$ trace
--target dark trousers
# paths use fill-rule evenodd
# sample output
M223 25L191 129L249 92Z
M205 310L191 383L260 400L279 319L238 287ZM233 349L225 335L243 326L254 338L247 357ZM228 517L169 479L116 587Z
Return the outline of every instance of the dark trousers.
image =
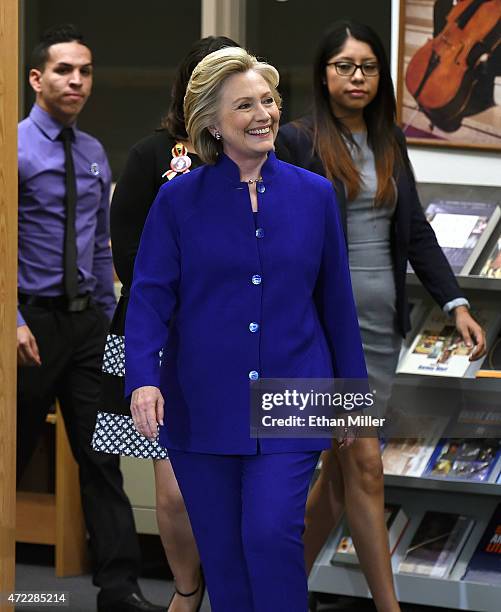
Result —
M90 445L96 418L99 395L101 362L108 322L101 310L94 305L79 313L71 313L25 305L19 307L27 324L37 341L42 363L41 367L18 367L17 446L17 476L21 476L31 456L43 430L46 415L55 399L59 399L73 454L79 466L81 497L93 562L93 581L101 590L99 596L101 603L136 591L140 560L140 553L131 506L124 491L118 456L97 452Z
M212 612L307 612L307 579L305 570L303 540L305 506L309 483L319 456L319 452L305 452L242 456L226 456L183 452L169 449L168 453L187 508L201 558L210 599Z

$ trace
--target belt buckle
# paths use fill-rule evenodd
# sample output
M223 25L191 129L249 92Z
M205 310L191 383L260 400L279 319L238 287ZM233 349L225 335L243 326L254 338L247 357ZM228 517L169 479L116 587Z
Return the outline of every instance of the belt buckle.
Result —
M80 312L84 310L88 307L89 301L89 295L84 295L68 300L67 309L68 312Z

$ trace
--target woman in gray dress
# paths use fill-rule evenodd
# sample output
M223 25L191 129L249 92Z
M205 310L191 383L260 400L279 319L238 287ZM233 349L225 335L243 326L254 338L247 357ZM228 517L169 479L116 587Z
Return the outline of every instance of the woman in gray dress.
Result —
M395 125L395 99L388 62L381 41L370 27L351 21L340 21L333 25L320 42L314 65L313 115L281 127L276 145L278 156L294 164L324 175L334 181L345 227L353 286L371 388L376 390L379 412L383 412L390 394L402 338L410 327L405 285L407 262L411 263L418 276L440 306L452 316L458 330L468 345L475 344L471 359L480 358L485 352L484 332L469 313L468 305L421 209L402 133ZM355 438L349 433L340 444L334 440L332 449L323 453L321 473L309 496L306 517L305 548L306 562L308 571L344 509L358 556L379 612L400 611L394 590L384 515L383 473L379 442L376 435Z

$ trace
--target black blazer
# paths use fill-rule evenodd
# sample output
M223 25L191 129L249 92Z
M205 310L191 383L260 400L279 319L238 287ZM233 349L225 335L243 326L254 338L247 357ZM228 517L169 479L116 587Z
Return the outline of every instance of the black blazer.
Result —
M110 227L113 261L117 275L122 283L121 295L116 308L109 332L114 336L123 336L130 289L132 281L135 260L143 228L151 206L161 186L169 180L164 173L169 170L172 157L172 149L176 142L165 129L160 129L142 139L131 148L126 164L116 186L111 203L110 220ZM102 372L100 407L101 411L130 416L130 399L125 399L124 386L124 376ZM201 165L200 159L195 154L189 154L193 169Z
M177 141L165 130L159 129L134 145L130 150L126 164L114 191L110 211L110 227L113 261L117 275L123 285L123 294L127 295L131 286L135 259L144 225L151 206L161 186L169 180L164 174L169 170L172 157L172 149ZM192 163L191 170L202 164L197 155L189 154Z
M409 308L406 289L407 262L410 261L419 279L437 303L442 307L448 302L463 296L453 272L437 241L433 230L425 217L416 189L415 181L408 155L404 136L400 129L395 127L396 136L402 152L403 164L399 164L393 171L398 194L398 198L391 226L391 245L396 292L396 306L399 329L403 336L410 330ZM276 155L285 161L325 176L325 171L319 157L313 148L311 117L306 117L296 122L290 123L280 128L276 143ZM349 242L347 234L346 209L347 204L344 185L338 179L334 182L346 237Z

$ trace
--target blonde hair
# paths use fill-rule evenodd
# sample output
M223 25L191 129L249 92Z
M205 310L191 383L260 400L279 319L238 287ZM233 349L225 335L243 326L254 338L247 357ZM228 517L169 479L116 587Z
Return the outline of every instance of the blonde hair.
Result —
M184 99L184 110L186 130L190 140L202 161L209 164L214 164L222 150L222 143L214 138L208 128L216 123L219 106L219 99L222 87L227 78L238 73L244 73L250 70L255 71L261 75L269 86L275 101L280 109L281 103L281 98L277 90L279 79L279 73L272 65L259 61L245 50L239 47L227 47L209 54L201 60L194 70L189 81Z

